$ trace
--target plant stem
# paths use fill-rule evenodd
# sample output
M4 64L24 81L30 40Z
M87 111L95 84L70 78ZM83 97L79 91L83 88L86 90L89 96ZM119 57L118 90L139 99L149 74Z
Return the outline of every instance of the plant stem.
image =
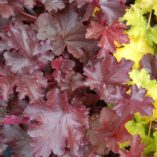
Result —
M148 23L147 26L147 30L150 26L150 25L152 14L152 10L149 15Z

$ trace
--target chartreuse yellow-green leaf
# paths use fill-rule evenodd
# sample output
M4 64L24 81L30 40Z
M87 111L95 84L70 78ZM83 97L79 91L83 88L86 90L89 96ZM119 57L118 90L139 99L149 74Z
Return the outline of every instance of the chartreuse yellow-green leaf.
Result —
M141 37L135 38L131 36L130 39L130 44L126 44L122 47L118 48L117 49L116 53L114 54L115 58L119 61L123 58L131 60L134 62L134 68L137 68L139 66L139 62L145 54L151 53L152 55L154 52L154 51L147 43L144 37Z
M140 70L136 69L133 69L129 74L131 79L132 80L128 83L133 85L134 84L135 84L140 87L145 88L147 91L148 96L152 97L155 100L157 100L157 82L156 80L152 80L150 79L150 75L148 73L145 69Z
M121 21L126 21L126 25L131 26L131 28L126 32L130 35L134 37L140 37L145 35L146 34L147 26L147 22L144 16L143 17L143 13L142 10L138 8L134 5L129 9L127 9L125 15L124 15L122 19L121 17Z

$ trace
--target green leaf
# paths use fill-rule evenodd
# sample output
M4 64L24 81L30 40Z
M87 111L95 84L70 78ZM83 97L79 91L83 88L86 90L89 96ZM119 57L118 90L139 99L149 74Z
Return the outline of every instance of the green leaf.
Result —
M129 26L131 26L131 28L128 32L128 34L135 37L142 36L146 34L147 26L147 22L144 16L143 17L143 13L142 10L135 6L135 5L131 5L133 6L129 9L127 9L125 14L121 20L124 21L126 21L126 24Z
M157 141L157 133L154 134L155 139L151 136L149 134L148 121L145 120L145 118L141 117L142 116L138 113L137 112L134 116L134 119L126 123L125 127L127 128L128 132L132 135L138 135L136 134L140 135L141 139L142 139L142 143L146 144L145 145L144 154L148 154L147 155L151 153L156 151L157 149L157 145L156 147Z
M152 80L151 81L150 76L146 70L144 69L139 70L133 69L129 74L130 77L132 81L129 83L133 85L134 84L135 84L139 87L141 87L147 89L147 95L154 99L155 100L157 100L157 82L156 80Z
M149 27L147 34L147 40L150 45L153 46L154 43L157 44L157 27Z
M147 123L143 120L139 113L136 113L133 120L130 121L125 124L127 125L125 125L127 129L131 135L137 135L135 134L141 135L139 136L143 139L145 139L147 135L146 134Z
M154 0L136 0L135 6L143 10L141 11L144 13L151 12L153 8L154 4L153 6L154 2Z

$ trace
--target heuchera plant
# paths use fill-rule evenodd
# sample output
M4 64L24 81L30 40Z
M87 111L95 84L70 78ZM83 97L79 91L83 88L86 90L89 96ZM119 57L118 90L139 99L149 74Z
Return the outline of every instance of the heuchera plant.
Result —
M130 6L127 0L0 0L0 155L3 157L103 157L107 155L111 157L113 155L123 157L145 157L154 154L157 156L156 148L157 142L157 133L155 130L155 126L157 116L156 103L157 97L155 91L157 91L157 74L156 70L157 62L157 56L153 55L156 49L157 41L155 37L157 31L154 18L156 18L157 12L156 8L157 4L157 0L138 0Z

